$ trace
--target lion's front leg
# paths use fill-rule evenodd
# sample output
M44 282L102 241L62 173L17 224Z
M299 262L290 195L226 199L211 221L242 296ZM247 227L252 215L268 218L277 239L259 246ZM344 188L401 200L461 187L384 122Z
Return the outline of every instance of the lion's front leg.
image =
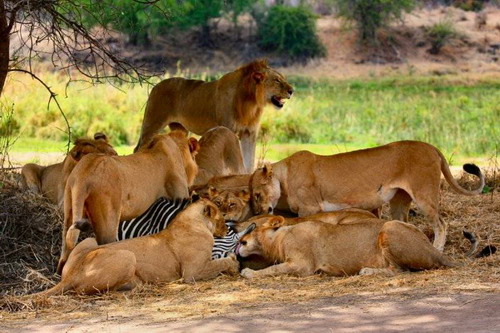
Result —
M230 254L228 257L219 259L211 260L207 262L201 270L199 269L196 271L191 272L189 271L185 271L183 277L185 281L190 282L194 282L200 280L204 280L214 278L224 271L232 275L236 275L239 270L239 263L236 258L235 254ZM199 267L193 267L193 270L197 268Z
M272 276L287 274L293 275L304 276L313 275L314 271L310 269L305 265L304 266L294 263L290 262L286 262L280 264L274 265L261 270L253 270L249 268L246 268L241 271L241 276L249 279L261 277Z
M255 165L255 153L257 133L253 131L249 131L247 130L240 134L240 143L244 161L245 168L248 173L252 173L254 169Z

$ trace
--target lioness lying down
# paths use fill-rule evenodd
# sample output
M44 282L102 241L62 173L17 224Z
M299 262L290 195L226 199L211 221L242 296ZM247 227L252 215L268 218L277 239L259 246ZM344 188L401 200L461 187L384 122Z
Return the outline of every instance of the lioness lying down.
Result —
M64 222L62 236L62 252L58 267L59 274L69 254L76 244L81 229L88 225L89 219L95 233L98 244L104 244L116 241L119 222L132 219L147 210L156 199L163 197L170 199L183 199L189 197L188 186L192 184L197 171L197 167L194 158L198 148L196 139L192 138L188 139L186 131L172 131L167 135L158 135L151 142L132 155L124 156L113 156L87 155L81 160L70 175L65 189L64 210ZM87 216L88 220L83 217Z
M214 240L213 236L222 237L226 235L227 229L224 220L213 203L204 199L200 199L178 214L167 229L153 235L135 238L99 246L94 238L88 238L77 245L70 255L62 273L61 281L57 285L41 294L45 296L59 294L69 290L88 294L113 290L122 290L131 289L142 283L150 283L167 282L182 279L188 282L214 278L222 272L237 274L239 265L234 254L226 258L211 260Z
M91 153L99 153L113 156L118 154L108 142L106 135L102 133L95 133L94 139L81 138L76 140L73 147L63 161L63 162L47 166L43 166L32 163L24 165L21 171L23 182L23 187L35 193L41 193L53 203L62 207L64 195L64 189L67 179L79 160L84 156Z
M247 257L253 254L260 255L269 261L279 263L270 267L256 271L246 268L240 274L247 278L284 274L292 274L300 276L306 276L321 272L331 275L338 276L379 273L383 272L390 273L402 270L424 270L442 267L450 267L455 265L451 260L434 248L426 236L414 226L400 221L386 221L375 218L361 219L333 224L313 220L286 226L284 217L279 216L268 216L266 220L262 225L240 239L240 245L236 251L242 257Z
M464 170L479 177L482 184L476 189L469 191L461 187L453 177L445 158L438 149L426 143L415 141L399 141L384 146L328 156L317 155L307 151L300 151L283 160L255 171L250 182L252 207L255 214L272 212L275 207L287 208L301 216L305 216L324 211L332 211L352 207L370 210L376 209L386 202L390 202L392 219L407 221L410 204L412 200L433 223L435 237L434 246L442 251L446 242L447 224L439 217L439 193L441 172L454 192L465 195L475 195L481 193L486 180L477 166L470 164L464 165Z

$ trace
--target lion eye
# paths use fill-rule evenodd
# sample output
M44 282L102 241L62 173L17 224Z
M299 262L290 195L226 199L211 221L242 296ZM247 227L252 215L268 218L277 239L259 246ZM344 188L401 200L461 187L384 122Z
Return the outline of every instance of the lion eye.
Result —
M235 203L230 203L229 206L229 208L234 208L236 206Z
M240 241L241 245L247 245L247 241Z

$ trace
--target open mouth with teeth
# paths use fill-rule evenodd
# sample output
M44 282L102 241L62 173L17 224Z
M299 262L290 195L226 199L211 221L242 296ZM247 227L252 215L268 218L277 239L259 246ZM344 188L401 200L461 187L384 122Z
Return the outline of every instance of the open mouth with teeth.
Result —
M282 108L284 104L284 102L282 98L278 96L272 96L271 99L272 104L278 108Z

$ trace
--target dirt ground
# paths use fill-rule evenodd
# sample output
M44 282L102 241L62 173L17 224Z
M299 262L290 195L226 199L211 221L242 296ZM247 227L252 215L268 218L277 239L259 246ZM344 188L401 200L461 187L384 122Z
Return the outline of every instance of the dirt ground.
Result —
M10 332L83 332L97 331L104 332L135 332L139 331L158 332L296 332L374 332L378 331L391 332L397 331L414 332L448 331L461 332L494 332L500 330L500 293L495 293L421 294L402 293L398 294L365 294L342 296L332 296L309 302L290 302L286 304L273 304L243 309L235 308L233 312L225 315L175 321L158 319L158 312L162 311L161 304L153 304L157 311L139 308L132 313L121 311L103 313L98 317L75 320L51 322L40 318L21 321L12 326L8 323L0 324L0 329Z

